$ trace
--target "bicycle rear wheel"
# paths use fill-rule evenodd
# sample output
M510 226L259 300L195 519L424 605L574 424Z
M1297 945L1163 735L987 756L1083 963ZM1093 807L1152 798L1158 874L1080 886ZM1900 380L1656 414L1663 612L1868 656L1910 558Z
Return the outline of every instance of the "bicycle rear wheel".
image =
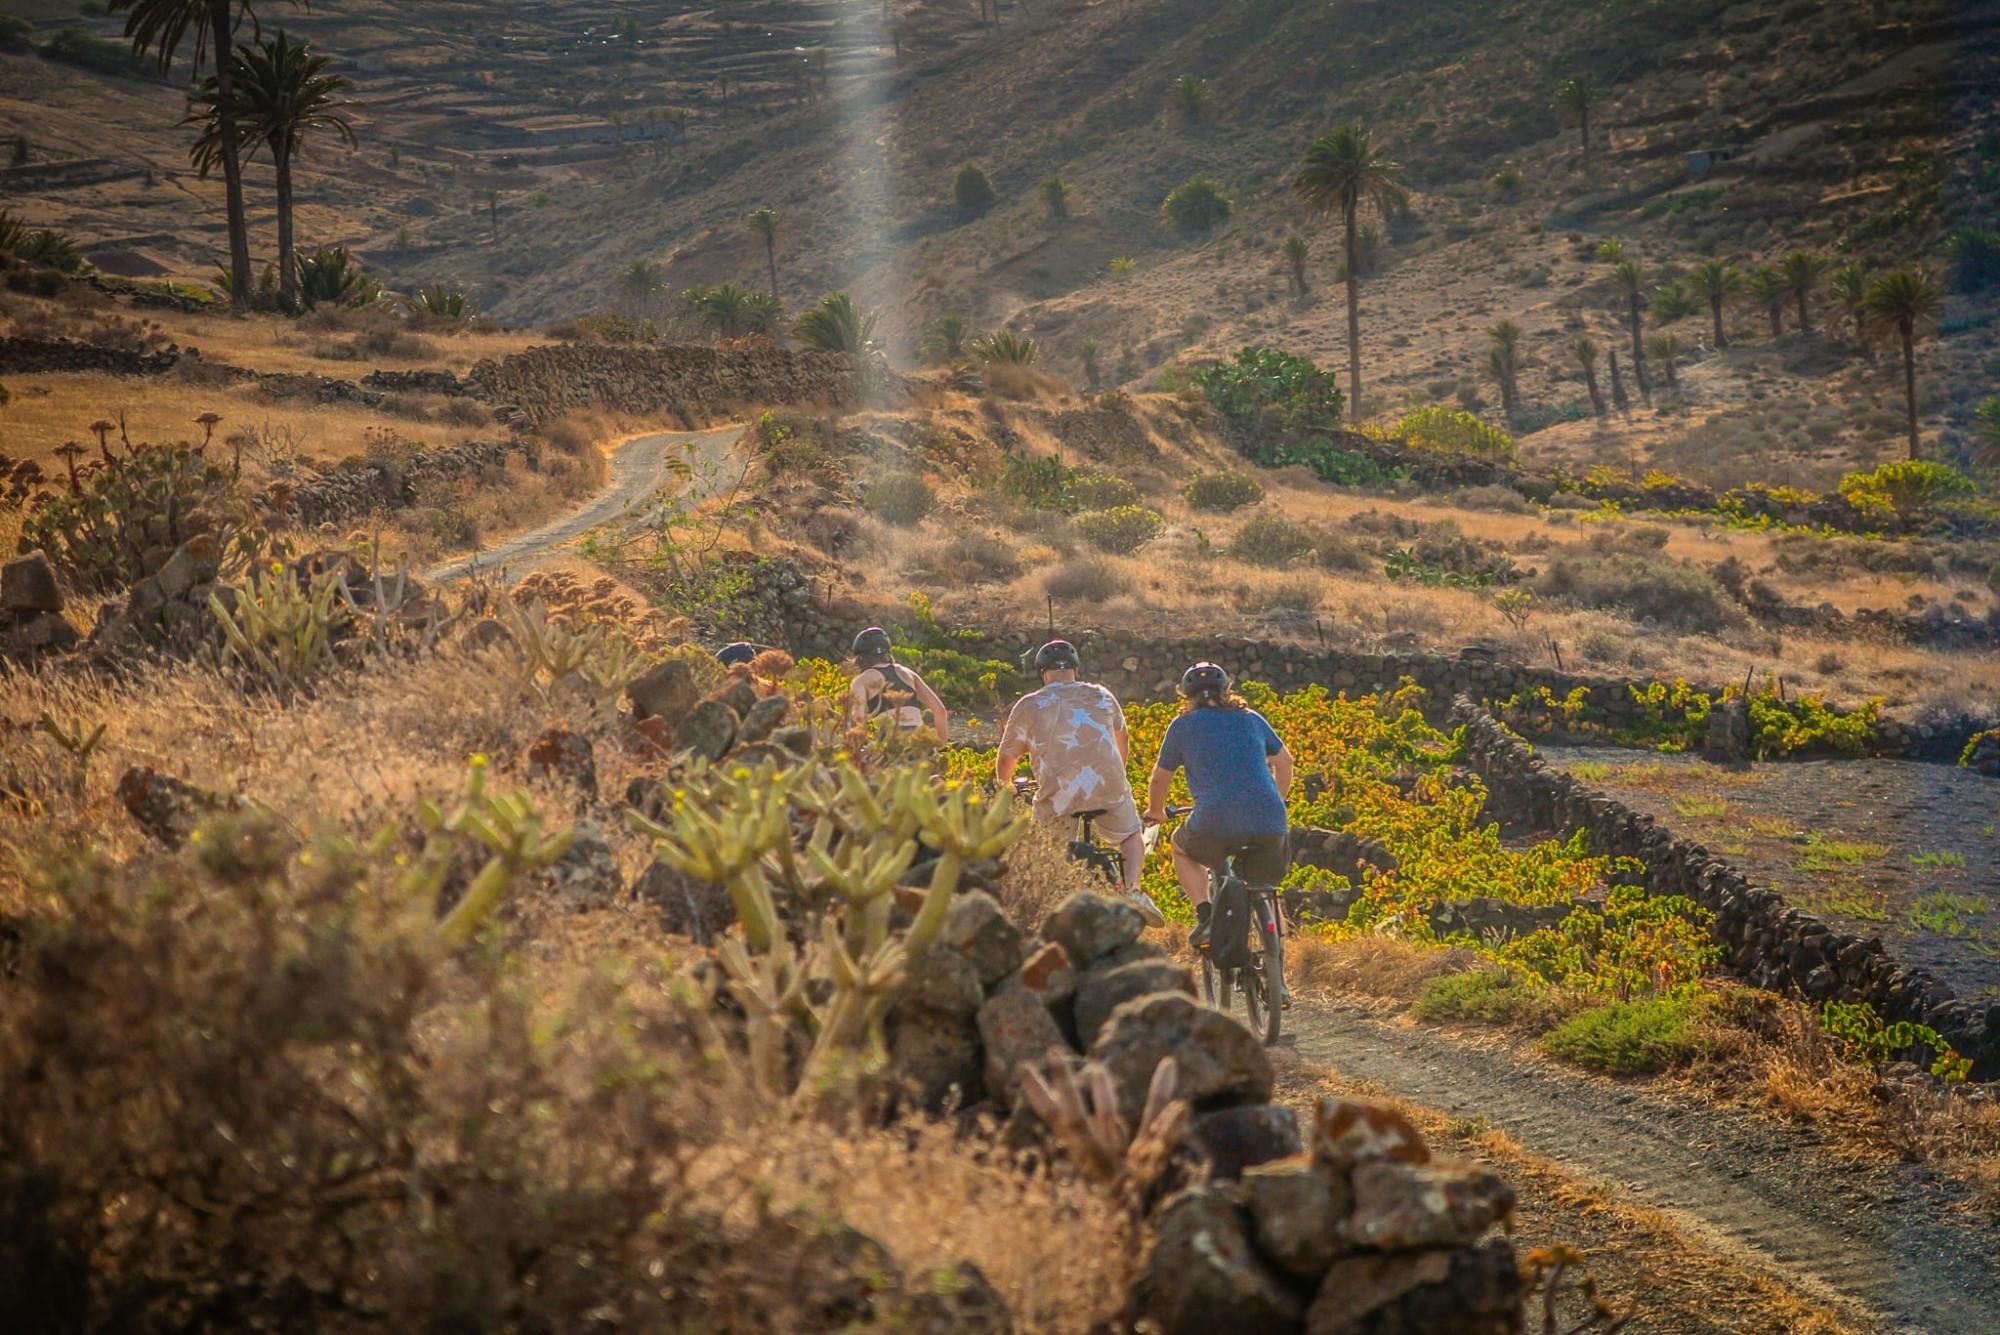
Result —
M1248 1025L1254 1034L1264 1031L1267 1015L1274 1015L1274 1009L1270 1007L1262 970L1254 964L1240 971L1239 982Z

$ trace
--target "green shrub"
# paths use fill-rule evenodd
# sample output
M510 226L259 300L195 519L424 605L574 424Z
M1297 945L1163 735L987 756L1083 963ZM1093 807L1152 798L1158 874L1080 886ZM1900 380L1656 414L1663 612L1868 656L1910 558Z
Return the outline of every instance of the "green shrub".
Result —
M135 53L125 42L101 37L79 28L64 28L41 45L42 55L101 73L121 77L150 80L158 76L158 68L151 61Z
M1212 229L1230 216L1234 204L1212 178L1198 176L1190 179L1169 192L1162 204L1162 215L1185 234L1198 234Z
M106 592L119 590L149 573L147 554L171 550L197 536L212 536L218 554L252 551L263 539L244 495L229 471L197 454L189 444L140 447L128 455L114 455L111 463L91 475L78 491L61 490L28 516L18 543L22 553L40 548L59 571L84 586Z
M1487 181L1487 187L1496 197L1510 202L1518 196L1524 184L1524 178L1521 171L1512 167L1506 167L1492 174Z
M864 498L864 504L869 512L889 523L904 527L916 524L929 514L935 503L935 494L927 482L917 474L904 472L884 474L871 482Z
M1017 455L1010 457L1001 478L1001 491L1030 508L1072 514L1087 510L1104 510L1135 504L1139 497L1138 488L1128 480L1087 467L1071 467L1055 457L1033 458Z
M1182 489L1182 494L1190 507L1199 511L1226 513L1257 502L1263 498L1263 488L1255 479L1242 474L1223 472L1197 473Z
M406 307L413 313L453 321L464 320L475 314L475 309L468 296L462 288L443 283L431 283L404 297Z
M1322 432L1338 428L1345 403L1335 373L1323 371L1308 359L1291 354L1252 346L1241 349L1233 360L1202 369L1193 379L1193 386L1235 427L1250 434L1271 431L1288 434Z
M1856 1058L1874 1065L1887 1063L1920 1046L1932 1053L1931 1074L1945 1079L1966 1080L1970 1073L1970 1060L1959 1056L1942 1036L1928 1026L1908 1021L1886 1023L1868 1002L1848 1003L1829 1001L1824 1003L1819 1022L1826 1033L1842 1041Z
M1299 465L1308 468L1318 480L1329 485L1360 488L1381 488L1410 478L1411 470L1405 466L1385 467L1370 456L1341 448L1329 439L1321 438L1300 443L1266 442L1249 451L1249 457L1261 466L1275 468Z
M1143 506L1128 504L1078 514L1074 521L1078 533L1094 547L1109 553L1127 553L1158 537L1164 527L1163 517L1157 512Z
M1557 557L1533 587L1539 596L1565 599L1583 608L1621 610L1636 619L1649 619L1666 628L1686 633L1714 633L1745 620L1740 605L1706 573L1678 561L1619 552L1582 558Z
M323 247L297 258L299 299L302 305L309 308L321 305L342 306L358 306L373 302L381 296L380 285L367 276L359 262L343 247Z
M1263 567L1278 568L1293 564L1310 556L1316 544L1311 530L1275 514L1260 514L1247 520L1232 539L1227 550L1232 557Z
M13 47L25 42L33 31L33 23L28 19L13 15L0 15L0 46Z
M1690 1063L1713 1045L1703 1021L1705 1008L1695 996L1664 996L1624 1002L1614 1002L1582 1012L1554 1028L1540 1041L1552 1055L1583 1067L1613 1075L1633 1075L1654 1073Z
M968 160L958 168L953 180L953 197L954 207L961 218L977 216L991 207L996 200L997 196L987 175L976 161Z
M1414 1019L1430 1022L1472 1021L1505 1026L1523 1017L1534 1003L1534 990L1525 978L1516 971L1481 968L1442 976L1429 981L1410 1009Z
M1904 522L1918 521L1946 498L1973 494L1976 489L1972 481L1952 465L1936 461L1904 459L1886 464L1873 470L1852 472L1843 477L1839 485L1840 494L1859 511L1885 516L1892 514Z
M1414 447L1436 449L1495 458L1512 458L1516 448L1515 440L1507 431L1489 424L1471 412L1456 410L1437 405L1429 405L1409 412L1391 429L1390 434Z

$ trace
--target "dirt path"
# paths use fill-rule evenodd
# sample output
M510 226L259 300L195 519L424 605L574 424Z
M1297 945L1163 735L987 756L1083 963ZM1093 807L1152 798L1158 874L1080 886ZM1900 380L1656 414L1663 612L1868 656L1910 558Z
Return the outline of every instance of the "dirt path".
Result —
M655 494L673 478L677 459L695 464L687 485L694 489L714 484L726 470L716 466L742 429L732 425L694 432L664 432L632 438L616 451L611 460L610 479L606 487L576 510L485 550L427 571L421 578L430 583L446 582L502 567L518 574L597 526L625 517L637 523ZM707 497L696 493L686 499L694 505Z
M1987 1335L2000 1328L2000 1227L1953 1209L1959 1195L1951 1185L1912 1165L1855 1162L1816 1147L1811 1133L1667 1094L1524 1059L1500 1047L1375 1017L1357 1004L1303 997L1286 1026L1292 1035L1279 1049L1310 1069L1332 1068L1346 1080L1372 1082L1401 1098L1464 1118L1482 1118L1527 1148L1668 1214L1688 1232L1765 1268L1800 1291L1851 1313L1863 1329L1943 1335Z

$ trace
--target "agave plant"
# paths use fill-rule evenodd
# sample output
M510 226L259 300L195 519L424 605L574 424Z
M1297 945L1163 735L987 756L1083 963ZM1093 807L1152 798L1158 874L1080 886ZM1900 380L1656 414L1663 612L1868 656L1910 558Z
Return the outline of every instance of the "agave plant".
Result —
M301 257L298 262L298 292L301 303L308 308L320 305L341 306L368 305L381 297L381 286L367 274L345 247L323 247Z
M1036 340L1005 330L1000 330L975 342L972 351L983 361L1016 365L1028 365L1035 362L1040 351Z
M793 335L804 345L815 350L860 356L871 347L875 313L860 311L846 292L836 292L824 296L819 305L801 315L794 326Z
M467 319L476 311L464 289L433 282L404 297L406 307L413 313L455 320Z

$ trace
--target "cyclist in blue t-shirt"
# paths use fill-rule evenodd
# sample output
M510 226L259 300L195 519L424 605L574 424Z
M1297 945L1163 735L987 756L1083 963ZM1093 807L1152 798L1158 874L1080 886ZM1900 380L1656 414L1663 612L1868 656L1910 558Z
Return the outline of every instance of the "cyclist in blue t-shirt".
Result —
M1148 788L1147 823L1162 823L1173 773L1184 768L1195 805L1188 819L1174 834L1171 845L1172 860L1182 888L1195 907L1198 921L1189 941L1198 947L1206 940L1210 918L1209 872L1223 863L1229 850L1237 848L1236 873L1252 885L1275 886L1283 878L1290 860L1288 815L1285 800L1293 779L1293 756L1265 719L1231 688L1229 675L1216 664L1204 662L1190 667L1181 680L1182 710L1166 732Z

